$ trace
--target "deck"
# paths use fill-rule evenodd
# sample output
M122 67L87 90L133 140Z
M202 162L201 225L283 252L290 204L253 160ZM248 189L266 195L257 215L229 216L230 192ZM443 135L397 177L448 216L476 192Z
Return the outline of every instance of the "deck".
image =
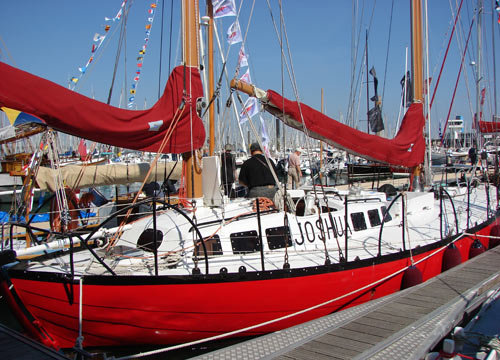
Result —
M486 252L424 283L389 296L281 331L263 336L199 356L195 359L278 359L282 360L323 359L421 359L468 314L481 305L490 291L500 287L500 246Z

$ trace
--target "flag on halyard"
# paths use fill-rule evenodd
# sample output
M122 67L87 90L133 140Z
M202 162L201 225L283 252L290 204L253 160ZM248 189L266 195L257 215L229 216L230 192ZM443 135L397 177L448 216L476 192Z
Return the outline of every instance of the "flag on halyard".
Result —
M105 35L100 35L99 33L95 33L93 40L93 41L103 43L101 42L105 39Z
M408 107L410 106L413 100L413 96L412 89L410 71L407 71L407 74L403 76L403 77L400 82L402 89L403 94L405 93L406 93L406 98L404 98L404 94L402 97L403 97L403 106ZM405 87L406 84L406 89Z
M428 77L430 78L424 80L423 88L423 92L425 96L427 93L427 88L429 87L430 89L430 85L432 81L432 77Z
M248 120L259 112L259 106L257 98L253 97L249 97L246 101L241 112L240 113L240 123L243 123Z
M241 76L240 80L246 82L247 84L251 84L252 83L251 80L249 69L247 69L247 71Z
M213 7L213 16L214 18L218 18L228 16L236 16L236 9L234 0L214 0L212 1Z
M264 119L259 115L260 120L261 124L261 133L262 143L264 147L264 150L267 155L270 156L269 145L270 138L269 137L265 124Z
M248 56L245 51L244 46L242 46L239 51L238 64L241 68L242 67L248 66Z
M368 113L368 117L371 130L374 133L384 130L384 124L383 122L381 109L379 105L377 103L374 108L370 109Z
M242 36L240 28L239 23L238 21L235 21L229 28L227 32L227 38L229 45L235 44L241 42L242 42Z

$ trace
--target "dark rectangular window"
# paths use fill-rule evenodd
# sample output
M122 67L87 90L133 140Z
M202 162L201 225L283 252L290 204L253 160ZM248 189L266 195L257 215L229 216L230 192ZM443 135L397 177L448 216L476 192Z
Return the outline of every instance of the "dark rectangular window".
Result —
M258 236L257 231L253 230L253 231L242 232L238 233L234 233L230 235L230 238L233 251L234 254L242 254L260 251L260 244Z
M278 249L292 246L292 243L290 235L289 228L285 226L280 226L282 227L269 228L265 230L268 243L268 246L270 250Z
M204 241L208 257L218 255L223 255L220 239L219 235L216 234L210 238L205 238ZM196 240L196 245L194 251L194 255L200 257L204 257L204 250L203 246L199 240Z
M381 224L381 220L379 214L378 209L371 209L373 210L368 210L368 216L370 224L373 227L377 226Z
M367 229L366 221L365 220L364 214L363 212L360 212L356 213L351 213L351 219L353 226L354 230L357 231L363 230Z
M386 222L391 221L392 219L392 218L389 212L387 212L387 208L386 206L382 206L381 209L382 213L382 217L386 220L383 221ZM384 217L385 215L385 218Z

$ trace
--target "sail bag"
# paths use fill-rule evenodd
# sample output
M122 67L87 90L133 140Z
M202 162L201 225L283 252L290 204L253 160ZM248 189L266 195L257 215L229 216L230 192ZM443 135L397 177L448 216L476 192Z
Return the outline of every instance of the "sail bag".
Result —
M345 150L349 153L357 155L370 160L405 167L413 167L423 163L425 154L425 143L423 132L425 122L422 103L412 103L404 117L398 133L393 139L389 139L359 131L328 117L320 112L304 104L288 100L272 90L267 90L267 101L264 105L265 109L280 119L286 124L304 132L304 123L307 128L307 134L313 138L321 140L331 145Z
M171 136L162 153L183 153L203 146L205 135L203 124L196 111L196 100L204 95L198 68L178 66L171 73L162 96L149 110L127 110L114 107L84 96L52 82L0 62L0 105L29 113L39 117L56 130L94 141L119 147L137 150L157 152L171 124L176 123Z

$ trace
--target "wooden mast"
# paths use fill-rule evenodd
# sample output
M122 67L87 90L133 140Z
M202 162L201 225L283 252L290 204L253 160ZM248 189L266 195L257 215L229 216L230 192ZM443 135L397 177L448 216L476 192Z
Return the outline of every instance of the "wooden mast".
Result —
M199 67L198 42L199 18L199 5L197 0L183 0L182 7L182 23L183 39L183 53L184 65L187 67ZM183 154L183 159L186 170L186 196L189 198L198 198L202 196L202 174L200 164L202 159L193 148L192 151ZM185 78L186 90L189 96L190 90L190 83L189 78ZM197 116L197 114L192 114L192 116ZM191 99L193 102L197 99Z
M413 102L423 102L423 63L422 30L422 11L421 0L411 0L411 37L412 41L411 45L412 53L412 62L411 66L412 72L412 82ZM419 185L419 179L421 171L421 166L417 166L413 168L410 183L410 190L414 190Z
M422 45L422 13L421 0L412 0L411 7L412 16L411 17L412 47L412 72L413 102L423 102L423 59L422 52L423 54Z
M213 32L213 9L212 0L206 0L207 10L207 15L210 19L208 23L207 30L207 46L208 50L207 54L208 64L208 99L212 99L214 94L214 90L215 86L214 81L214 65ZM214 155L215 121L214 118L214 112L215 102L212 102L208 109L209 115L209 155L212 156Z

